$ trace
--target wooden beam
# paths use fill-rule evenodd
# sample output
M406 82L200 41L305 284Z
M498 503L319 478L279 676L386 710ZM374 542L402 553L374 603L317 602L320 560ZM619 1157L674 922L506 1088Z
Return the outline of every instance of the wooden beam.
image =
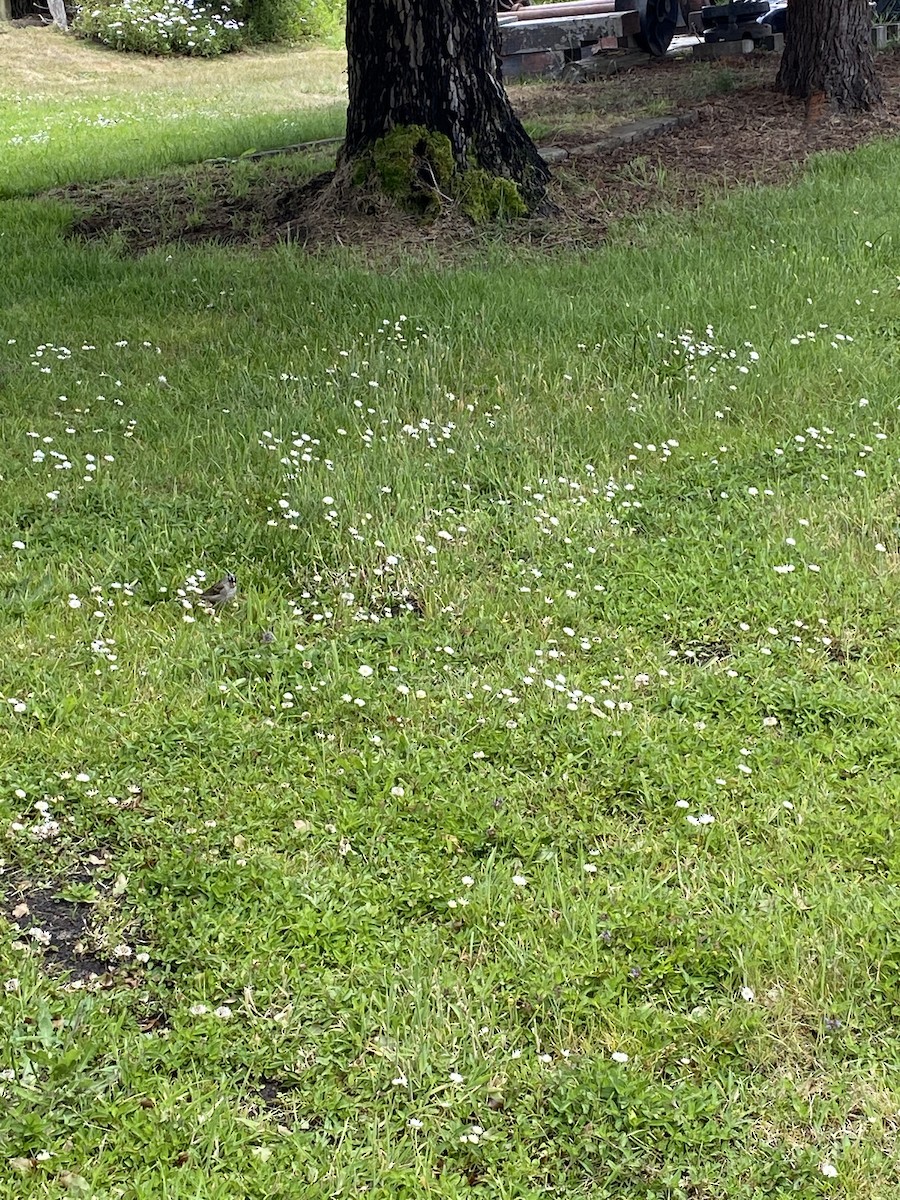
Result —
M583 44L594 43L605 37L626 37L640 32L640 18L638 12L629 11L592 16L536 20L503 25L500 30L502 56L541 50L556 50L561 51L579 48Z

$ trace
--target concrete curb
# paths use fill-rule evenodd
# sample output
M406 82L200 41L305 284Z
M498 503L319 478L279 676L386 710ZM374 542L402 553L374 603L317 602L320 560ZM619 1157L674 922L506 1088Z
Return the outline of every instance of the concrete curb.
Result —
M313 150L332 145L339 145L345 140L341 137L336 138L329 138L265 150L249 152L237 157L214 158L202 161L202 165L235 163L241 161L253 161L275 156Z
M551 164L561 162L567 159L606 153L623 145L637 143L675 128L696 123L699 116L698 111L690 111L682 114L637 120L615 127L602 139L596 142L570 148L549 146L539 148L539 152L544 161ZM233 163L244 160L251 161L279 155L312 150L342 143L343 138L329 138L315 141L249 153L236 158L217 158L204 160L205 164Z
M622 146L641 142L677 128L693 125L698 121L700 113L696 110L679 114L654 118L648 118L627 123L614 128L602 139L596 142L570 148L549 146L539 148L539 152L544 161L552 164L562 162L569 158L577 158L608 153Z

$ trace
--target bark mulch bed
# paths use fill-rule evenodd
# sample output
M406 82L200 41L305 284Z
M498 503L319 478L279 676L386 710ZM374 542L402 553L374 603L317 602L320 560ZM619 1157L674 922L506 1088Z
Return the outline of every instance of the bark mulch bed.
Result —
M628 76L604 81L600 92L592 82L516 88L514 98L530 121L541 121L542 102L547 126L565 126L568 157L554 168L552 198L559 211L553 215L515 223L501 231L504 241L552 246L587 246L603 242L612 224L624 216L692 207L731 187L789 183L812 153L846 150L900 132L900 53L884 53L877 61L886 104L875 113L847 116L808 110L805 102L788 99L771 89L778 59L727 68L731 75L706 71L706 81L717 90L695 101L696 87L677 79L677 72L701 71L704 65L679 60L642 69L637 86L643 98L653 93L655 76L665 96L681 98L666 105L667 112L691 112L692 122L642 141L597 153L578 149L609 132L609 120L599 121L593 139L588 111L590 96L629 86ZM61 189L52 195L76 204L72 235L92 240L114 234L130 253L174 242L264 246L280 241L299 243L312 250L351 245L375 259L398 261L422 253L456 259L484 243L485 234L452 210L429 224L368 199L352 212L337 212L327 193L328 181L300 154L279 156L254 163L212 163L144 180ZM319 170L327 163L319 149Z

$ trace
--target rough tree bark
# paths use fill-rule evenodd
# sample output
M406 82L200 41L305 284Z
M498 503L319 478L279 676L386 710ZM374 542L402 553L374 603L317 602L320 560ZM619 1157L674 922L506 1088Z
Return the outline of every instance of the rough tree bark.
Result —
M810 99L819 96L841 111L867 111L881 103L881 93L875 70L871 33L872 22L868 0L791 0L787 8L785 44L776 84L777 89L795 97Z
M349 96L346 137L340 161L345 166L364 157L378 140L397 128L420 127L449 139L455 166L461 173L476 167L494 176L515 182L528 209L537 208L544 199L549 171L512 109L501 80L495 0L347 0L347 33Z

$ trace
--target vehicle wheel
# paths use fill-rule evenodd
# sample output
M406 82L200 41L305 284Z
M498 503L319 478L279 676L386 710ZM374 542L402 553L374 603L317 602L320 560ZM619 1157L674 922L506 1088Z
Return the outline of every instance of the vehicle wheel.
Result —
M635 0L634 8L640 15L641 26L640 33L635 36L634 40L639 47L652 55L660 57L665 55L677 27L680 9L678 0Z

